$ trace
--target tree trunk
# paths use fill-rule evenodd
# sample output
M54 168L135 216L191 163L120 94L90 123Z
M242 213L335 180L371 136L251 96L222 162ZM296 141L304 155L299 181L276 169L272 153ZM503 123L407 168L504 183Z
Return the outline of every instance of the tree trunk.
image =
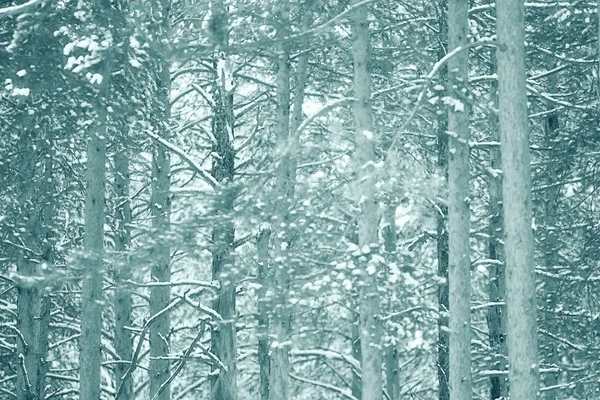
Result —
M131 332L126 328L132 326L132 298L127 282L131 277L131 267L126 256L131 244L131 237L129 225L131 221L131 210L129 198L130 181L129 176L129 162L128 155L124 146L118 144L114 159L115 169L115 192L117 205L115 212L117 229L115 250L120 254L117 260L115 281L116 285L114 298L115 320L114 346L119 363L115 365L115 377L117 388L122 387L120 391L119 400L128 400L133 399L133 386L131 376L124 379L132 358L132 341Z
M502 189L501 176L489 176L489 212L490 216L489 227L489 258L498 262L495 264L491 264L489 270L489 301L493 303L504 302L506 290L505 285L505 269L502 236L503 229L502 222ZM488 314L488 322L490 345L494 354L494 369L502 371L507 368L506 360L506 307L498 305L489 307ZM499 375L490 378L490 396L491 400L505 399L508 395L506 377ZM500 149L493 146L490 150L490 167L494 170L501 170ZM491 113L490 120L490 133L493 141L499 141L498 118L495 113ZM491 88L491 97L494 108L497 108L498 101L497 90L497 82L493 81ZM496 66L495 55L492 53L492 69L491 73L496 73Z
M103 60L98 65L98 70L103 78L96 95L95 118L90 128L87 147L86 181L84 231L85 269L86 273L83 279L82 292L81 327L79 364L80 372L80 386L79 399L100 399L102 304L104 223L105 219L105 190L107 115L106 104L110 88L108 55L105 55ZM95 0L93 5L96 21L101 26L108 26L109 16L111 5L108 0Z
M273 316L274 340L271 346L272 354L270 376L270 391L269 395L271 400L287 400L289 396L289 378L290 368L289 353L291 346L291 307L289 303L290 269L288 254L289 250L289 223L288 210L294 195L294 182L291 177L292 169L290 154L285 151L289 144L290 132L290 75L289 52L286 44L282 43L278 49L278 68L276 84L277 102L276 121L277 143L279 159L276 175L276 192L278 207L276 217L282 230L276 237L275 244L276 257L274 265L274 272L273 287L274 293ZM289 6L288 2L282 2L278 11L278 36L286 37L288 31L287 26L289 22Z
M151 267L152 280L158 282L170 282L171 278L170 262L171 258L169 241L167 235L170 228L170 157L167 151L159 144L155 144L153 149L151 199L152 226L154 238L153 249L153 261ZM158 63L156 75L157 84L156 119L156 128L160 136L166 139L170 137L169 122L171 113L170 102L171 81L170 76L170 65L162 45L170 28L170 1L164 0L156 4L155 17L156 25L157 45L160 56ZM170 312L163 312L150 327L150 364L149 368L150 384L150 398L158 400L170 400L170 386L167 382L170 376L170 362L163 357L168 356L170 347ZM166 285L150 288L150 315L153 316L159 313L170 304L170 287Z
M448 265L448 234L447 225L448 211L446 206L438 205L436 214L437 236L437 255L438 275L440 282L438 289L438 318L437 322L438 328L437 357L438 400L450 400L449 377L449 328L448 324L449 310ZM444 183L448 181L448 145L447 124L447 113L440 113L438 117L437 152L437 173ZM445 1L441 1L438 5L439 11L438 15L440 36L440 47L438 53L438 58L442 58L446 55L447 39L447 6ZM445 82L447 78L447 68L443 66L440 75L441 82ZM446 198L447 194L445 187L439 193L440 198Z
M399 363L399 356L397 344L394 337L390 343L386 343L384 350L385 358L386 381L387 393L390 400L400 400ZM395 217L396 205L389 199L383 214L382 238L383 237L387 265L396 264L397 260L397 244L396 239L397 235ZM391 312L392 308L388 301L387 306L388 311ZM387 293L390 295L394 289L390 288L391 290ZM390 273L389 267L387 272Z
M353 310L352 333L352 356L362 365L361 347L360 332L360 316L357 312ZM351 391L353 396L357 399L362 399L362 380L360 372L356 368L352 367L351 386ZM352 304L356 304L355 298Z
M360 267L362 280L360 289L359 302L360 321L359 325L362 361L362 400L382 400L382 357L380 311L380 303L377 278L381 265L370 256L378 250L377 202L375 198L375 135L373 128L371 101L371 77L369 67L370 60L369 25L367 21L368 6L360 6L353 14L351 23L352 49L354 73L355 117L355 141L354 164L356 192L359 197L357 205L360 209L358 219L359 247L362 254L354 260ZM353 0L352 5L358 2Z
M269 243L271 232L271 227L267 224L262 224L259 228L257 241L258 265L258 279L260 287L257 292L258 302L258 327L257 331L258 341L258 348L259 380L260 378L259 388L260 400L269 400L269 375L270 371L269 344L268 336L269 332L269 302L267 298L267 291L269 284Z
M36 333L39 327L40 299L40 288L36 286L20 285L17 291L17 328L20 334L17 340L16 363L17 380L16 387L17 400L33 400L38 398L38 389L36 385L38 381L38 372L37 351L38 339ZM28 249L38 249L41 236L39 225L40 219L36 212L38 205L35 200L36 164L38 153L35 149L34 141L35 133L29 116L25 115L19 143L23 156L19 163L21 179L19 186L19 203L21 207L20 218L23 222L22 229L23 235L22 239ZM17 255L17 273L25 278L35 276L37 263L31 259L32 254L24 249ZM32 106L27 103L27 109Z
M524 4L522 0L505 0L497 3L497 31L499 46L497 53L499 88L499 119L503 173L503 193L506 267L507 324L510 392L512 400L530 400L538 398L539 384L538 345L536 326L536 303L534 261L534 247L532 223L531 183L528 116L525 78L524 22Z
M561 162L560 157L560 142L558 137L559 119L555 110L546 116L544 126L544 136L545 146L552 149L547 159L548 165L546 169L547 176L545 182L548 187L544 192L543 211L540 221L546 229L542 232L541 242L544 266L551 275L555 274L555 269L558 264L558 253L560 246L558 240L558 230L549 229L557 226L558 219L557 210L560 197L560 186L551 185L560 181ZM545 303L544 307L548 315L553 315L546 321L545 328L551 333L558 334L558 325L555 317L556 309L559 299L557 278L550 276L545 278L544 290L545 298ZM553 387L556 388L544 391L544 400L556 400L558 393L557 388L559 376L559 372L546 372L543 378L545 388ZM555 338L546 338L541 346L546 347L546 362L552 367L557 367L560 360L557 344ZM552 93L556 88L556 75L551 73L548 77L548 92ZM551 110L555 105L549 103L547 108ZM555 67L554 62L548 68Z
M232 72L226 50L228 39L228 17L226 9L222 1L216 1L212 7L216 46L214 65L216 72L213 83L213 109L212 130L215 140L213 147L212 174L219 183L221 190L217 195L215 209L219 218L215 223L212 234L212 277L220 283L220 290L213 303L213 307L223 318L211 332L211 341L212 351L224 365L225 370L213 364L211 400L237 400L236 345L236 332L235 327L236 309L234 265L235 261L233 253L234 236L233 209L236 194L233 186L235 154L233 146L234 128Z
M451 104L448 115L449 153L448 175L449 179L448 221L449 231L449 295L450 315L449 319L450 337L450 398L454 400L470 399L472 395L471 360L470 295L470 256L469 235L470 231L469 214L469 148L468 144L469 132L469 107L465 96L461 89L466 88L468 79L468 51L462 51L450 59L448 67L449 83L449 94L457 104ZM448 7L448 34L450 51L467 44L468 13L468 0L450 0Z
M104 103L96 106L96 118L89 134L87 153L84 240L84 248L86 253L85 266L86 274L83 278L81 324L80 353L80 399L100 399L101 338L102 320L103 246L104 233L105 177L106 145L106 126L107 116ZM102 83L101 98L106 98L108 82L108 76L105 72Z
M43 234L41 240L41 247L43 256L43 260L48 268L54 265L54 252L55 248L54 227L54 216L55 212L54 195L55 191L54 182L54 155L53 146L54 140L50 130L47 130L48 134L45 143L45 148L46 156L44 166L44 174L42 188L42 196L43 201L41 222ZM38 366L36 388L37 396L36 400L45 400L45 379L49 368L49 364L47 360L49 348L49 331L51 315L52 303L48 288L42 288L40 293L41 301L38 329L36 333L37 349L36 358Z

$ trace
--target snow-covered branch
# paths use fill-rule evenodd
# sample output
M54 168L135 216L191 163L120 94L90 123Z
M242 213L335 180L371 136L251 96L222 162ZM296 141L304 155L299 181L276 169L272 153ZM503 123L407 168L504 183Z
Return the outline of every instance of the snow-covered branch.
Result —
M24 13L28 11L37 5L42 4L45 0L30 0L25 3L18 5L2 8L0 8L0 18L14 15Z

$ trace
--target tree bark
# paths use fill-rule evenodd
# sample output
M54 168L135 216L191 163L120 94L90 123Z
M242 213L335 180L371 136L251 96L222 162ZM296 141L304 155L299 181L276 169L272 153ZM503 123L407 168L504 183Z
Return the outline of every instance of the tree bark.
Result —
M438 291L438 318L437 322L438 328L437 357L438 400L450 400L449 375L449 328L448 324L449 312L448 261L448 232L447 228L448 214L447 206L439 205L436 210L437 250L437 273L440 280ZM448 180L448 136L446 131L448 126L447 113L440 113L438 117L437 150L437 169L439 177L445 184ZM440 36L440 47L438 51L438 58L442 59L446 55L448 35L447 16L447 1L441 1L438 5L439 12L438 16ZM445 82L447 78L447 69L444 65L440 72L440 81ZM445 187L437 192L442 199L448 195Z
M536 327L536 303L534 261L534 246L532 224L531 183L528 117L525 76L524 25L524 2L520 0L505 0L497 3L497 31L499 46L497 53L499 89L499 119L503 173L503 193L505 240L507 307L507 324L510 392L512 400L530 400L538 398L539 386L538 343Z
M489 227L489 258L498 262L495 264L491 264L489 270L489 301L493 303L504 302L506 290L505 283L505 268L502 235L503 235L502 188L501 176L490 176L488 184L489 198L489 212L490 216ZM489 307L488 314L488 322L490 345L493 351L494 369L502 371L507 368L506 357L507 353L506 344L506 307L498 305ZM501 375L490 377L490 400L498 400L508 396L506 377ZM492 147L489 152L490 166L495 171L501 171L501 159L500 148ZM492 141L499 141L498 118L495 113L491 113L490 120L490 128ZM494 109L498 106L497 81L493 81L491 88L491 98ZM492 62L491 73L497 73L495 55L491 54Z
M228 15L223 2L219 0L213 3L212 8L216 49L214 56L214 67L216 71L213 82L213 109L212 130L215 140L213 144L212 176L220 183L220 190L216 198L215 210L218 217L212 232L212 278L220 282L220 289L213 303L213 307L223 319L211 330L211 341L212 351L224 365L224 370L213 364L211 400L237 400L236 341L236 332L235 328L236 308L234 265L233 247L235 234L233 220L233 208L236 195L234 185L235 152L233 147L234 129L233 96L232 72L226 51L228 40Z
M258 341L258 348L259 380L260 378L259 388L260 400L269 400L269 379L270 369L269 346L268 333L269 335L269 301L267 298L267 290L269 286L269 242L271 234L271 227L267 224L262 224L259 228L257 241L258 265L258 279L260 286L257 292L258 302L258 327L257 331Z
M114 370L117 388L122 386L118 399L123 400L133 399L133 386L131 376L125 377L132 358L132 341L131 332L126 328L132 326L132 298L127 282L131 277L131 267L126 256L131 244L131 235L129 225L132 221L129 194L130 181L129 174L129 157L124 146L117 144L117 151L114 156L115 174L115 192L117 205L115 211L117 229L115 241L115 251L120 253L115 266L116 274L115 279L116 285L114 298L115 318L114 348L119 358Z
M80 399L100 399L101 346L102 310L103 255L105 190L106 128L107 114L104 104L97 104L96 109L96 118L89 134L87 152L84 237L86 273L83 281L82 296L81 330L80 347ZM106 98L108 82L108 74L104 72L100 99Z
M105 54L97 69L103 78L96 95L95 118L88 134L86 174L86 181L84 231L83 241L85 253L86 274L83 279L82 291L81 330L79 363L80 371L80 386L79 399L100 399L100 393L102 307L103 259L104 251L105 191L107 115L106 104L109 94L110 80L109 55ZM96 22L101 26L108 27L111 5L108 0L95 0L93 5Z
M398 346L394 337L389 344L387 342L384 348L387 392L389 400L400 400L399 364L399 357ZM396 239L397 235L395 217L396 206L391 199L387 202L383 215L383 219L382 234L387 265L396 264L397 260L397 244ZM388 311L391 312L392 310L388 301ZM389 267L387 272L390 273ZM387 293L391 294L391 291Z
M547 115L544 122L544 139L546 147L552 149L547 160L548 164L546 171L547 175L545 180L548 187L544 192L543 207L543 214L540 219L544 227L556 227L558 220L557 210L560 197L560 186L552 185L560 180L561 161L560 156L560 142L558 138L559 119L558 114L555 110ZM541 242L544 266L550 274L554 274L555 268L558 264L559 239L557 230L552 229L545 229L542 233ZM545 308L548 315L554 314L559 300L558 290L559 286L556 278L550 276L544 279ZM556 400L558 393L557 388L559 376L559 372L546 372L543 378L545 388L554 387L554 389L544 391L544 400ZM560 360L557 343L554 338L548 338L540 345L546 348L546 361L552 367L557 367ZM558 326L556 318L552 317L545 324L546 329L552 333L558 334ZM556 85L556 76L552 73L548 78L548 92L552 93ZM547 108L551 110L555 105L549 103ZM548 68L553 68L555 63L551 63Z
M40 307L40 287L19 286L17 293L17 327L20 334L17 342L16 363L17 381L16 388L17 400L32 400L39 398L38 377L38 363L37 359L38 347L38 338ZM41 232L39 227L40 219L36 212L37 206L35 199L36 168L35 163L38 156L33 141L35 133L30 123L25 122L21 134L21 147L24 154L20 167L21 181L19 185L19 203L22 207L21 217L24 222L23 239L27 249L38 249L41 237ZM36 262L31 259L31 255L28 251L24 250L19 253L17 260L17 273L24 277L32 277L36 275Z
M472 395L471 360L470 293L469 198L469 108L463 89L467 88L468 74L468 51L462 51L451 58L448 65L449 85L449 93L456 103L449 105L450 109L448 114L449 154L448 176L449 182L448 218L449 234L449 295L450 315L449 319L450 337L450 398L457 400L471 399ZM467 44L468 12L468 0L450 0L448 6L448 34L450 51Z
M293 199L295 182L292 178L292 156L285 151L289 144L290 132L290 68L289 51L286 44L282 43L278 49L276 90L277 96L276 126L279 161L276 173L276 195L279 206L275 217L281 230L276 237L275 244L275 251L277 255L274 264L273 288L274 292L273 317L274 340L271 345L272 354L270 376L270 388L269 399L274 400L287 400L289 396L289 378L290 368L289 353L291 346L291 307L289 303L290 269L288 254L289 250L289 221L288 210ZM289 4L285 1L279 5L278 16L278 36L286 37L288 31L289 19Z
M170 156L166 149L159 144L155 144L153 149L151 199L152 226L154 239L153 248L153 261L151 267L152 280L158 282L171 282L171 271L170 267L171 257L169 241L167 235L170 228L170 219L171 205L169 192L170 188ZM154 12L156 41L159 57L157 61L156 82L156 128L160 137L168 139L170 135L169 122L171 114L170 101L171 84L170 75L170 63L167 61L164 46L170 26L170 0L164 0L156 3ZM150 382L150 398L158 400L170 400L170 386L168 382L170 375L170 362L163 357L168 356L170 348L170 312L163 312L150 327L150 364L149 368ZM150 291L150 315L155 316L169 305L171 288L167 285L152 287Z
M370 257L378 251L377 202L375 198L375 134L373 130L371 99L370 50L369 39L368 6L361 6L353 13L351 23L352 51L354 72L355 118L355 145L354 160L356 193L359 197L357 204L359 210L358 223L360 256L354 261L360 266L362 280L360 289L359 302L360 321L359 325L362 361L362 400L382 400L382 355L380 309L380 303L377 278L381 265ZM352 1L354 6L358 1Z

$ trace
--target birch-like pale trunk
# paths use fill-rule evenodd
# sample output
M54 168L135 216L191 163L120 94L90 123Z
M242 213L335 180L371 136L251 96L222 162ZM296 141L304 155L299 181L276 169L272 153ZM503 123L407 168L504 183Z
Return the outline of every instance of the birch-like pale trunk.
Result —
M235 322L236 316L236 278L234 274L235 261L233 250L235 233L233 219L234 205L236 194L234 186L235 156L234 144L233 79L227 52L228 34L228 16L226 8L221 0L212 3L213 33L216 46L213 63L216 73L212 84L213 104L212 133L215 139L212 146L213 157L211 174L219 184L220 190L215 199L215 210L217 217L212 233L212 278L220 283L220 289L213 302L213 308L222 318L211 332L211 350L218 358L224 366L213 365L211 384L211 400L237 400L237 381L236 358L237 351Z
M119 394L118 400L133 400L133 386L131 376L125 377L132 358L132 337L128 327L132 327L132 297L127 282L131 277L131 266L125 254L130 249L131 241L130 225L132 220L129 196L130 181L129 174L129 157L124 146L117 144L117 151L114 156L115 176L114 189L117 203L115 211L116 226L115 251L120 253L115 268L116 274L115 278L116 284L114 299L115 319L114 348L119 361L114 368L117 388L122 387L121 391L117 390Z
M362 367L362 400L382 400L382 355L380 305L377 277L381 266L371 259L371 254L376 253L378 248L378 231L377 202L375 198L375 135L373 127L371 100L371 77L369 67L370 59L369 24L367 20L368 6L360 6L353 12L351 20L351 29L354 82L355 143L354 160L355 188L358 199L357 206L359 210L358 222L359 246L362 255L355 260L361 271L359 303L359 329L361 345ZM357 4L355 0L351 4Z
M531 400L539 398L539 390L538 342L536 320L536 292L534 264L534 245L532 223L531 178L529 139L529 131L526 86L524 36L524 0L505 0L496 3L498 47L497 55L499 92L499 125L500 129L503 175L503 192L506 270L507 323L510 396L512 400Z
M462 90L467 87L468 75L468 51L462 51L451 58L448 64L448 94L457 103L449 105L448 120L448 185L449 189L448 206L449 252L449 317L450 339L449 360L450 382L450 399L455 400L471 399L472 395L471 360L470 293L470 255L469 236L470 232L469 213L469 148L468 144L469 132L469 106ZM450 0L448 4L448 34L449 52L468 43L468 0Z
M497 261L489 266L489 302L494 303L504 302L506 290L505 285L505 271L503 241L502 180L501 175L495 176L489 175L488 180L489 204L489 241L488 252L490 260ZM507 354L506 343L506 307L499 305L489 306L488 313L488 323L490 346L493 352L493 370L504 371L507 367L505 360ZM505 398L508 394L507 381L504 375L490 377L490 400L497 400ZM489 149L490 167L496 171L501 171L501 158L500 149L495 146ZM491 113L489 122L492 141L499 142L498 118L495 113ZM495 110L498 106L497 81L493 81L491 87L491 101ZM497 72L495 55L492 54L491 74Z
M438 400L450 400L449 377L449 328L448 324L449 312L448 267L448 231L447 227L448 217L448 211L447 206L441 204L436 207L437 259L437 274L440 280L438 288L438 315L437 324L438 330L437 353L437 360L436 364L438 384ZM447 194L446 184L448 179L448 137L447 133L448 121L447 113L439 113L437 120L438 124L437 141L437 172L442 181L442 185L438 192L439 198L446 198ZM447 2L443 0L438 5L439 44L438 56L439 60L446 55L448 35ZM447 69L445 65L440 71L440 80L445 83L447 77Z
M157 142L153 147L151 201L152 228L154 241L152 252L151 277L152 281L161 282L171 282L171 251L167 235L170 228L171 205L170 200L170 157L168 151ZM169 122L171 114L170 101L171 84L170 73L170 65L162 48L170 28L170 0L156 1L154 30L157 37L157 47L161 56L157 61L158 66L156 74L157 78L156 109L156 127L158 136L166 139L170 138ZM170 312L163 312L150 327L150 360L149 373L150 399L157 400L170 400L170 386L167 382L170 376L170 362L164 358L169 355L170 345L170 333L171 329ZM150 301L149 310L151 316L157 315L169 305L171 288L167 285L151 287L150 292Z

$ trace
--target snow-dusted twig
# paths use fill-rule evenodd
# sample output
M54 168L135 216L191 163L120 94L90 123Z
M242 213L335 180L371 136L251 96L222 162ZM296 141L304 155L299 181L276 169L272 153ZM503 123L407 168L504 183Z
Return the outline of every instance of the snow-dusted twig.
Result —
M418 95L416 102L411 112L408 117L400 128L395 131L399 132L404 132L409 124L410 124L416 115L424 99L428 89L432 82L434 77L449 60L460 52L469 50L470 48L482 46L497 47L499 43L489 40L479 40L481 41L472 42L465 46L458 47L448 53L438 61L434 65L432 69L427 76ZM386 161L389 157L401 135L395 135L385 155L385 159Z
M165 382L163 382L151 400L155 400L162 392L177 376L183 368L186 362L187 358L191 353L198 342L201 338L204 333L205 329L205 323L203 320L201 326L197 334L192 341L182 356L180 361L173 372Z
M177 299L151 317L145 324L141 333L129 367L123 376L120 382L126 382L132 374L135 369L136 369L141 350L143 346L144 340L150 326L161 316L165 313L168 312L182 303L182 299ZM119 398L120 395L123 389L122 383L118 388L116 392L115 398Z
M176 154L191 167L194 172L198 173L203 180L210 185L213 189L218 187L219 183L206 171L201 167L192 159L182 149L149 130L144 130L143 132L164 147L169 150Z
M292 378L301 382L307 383L315 386L323 388L328 389L339 394L345 398L351 400L359 400L352 395L350 389L344 389L334 385L325 383L318 381L305 378L299 376L291 373L288 375Z

